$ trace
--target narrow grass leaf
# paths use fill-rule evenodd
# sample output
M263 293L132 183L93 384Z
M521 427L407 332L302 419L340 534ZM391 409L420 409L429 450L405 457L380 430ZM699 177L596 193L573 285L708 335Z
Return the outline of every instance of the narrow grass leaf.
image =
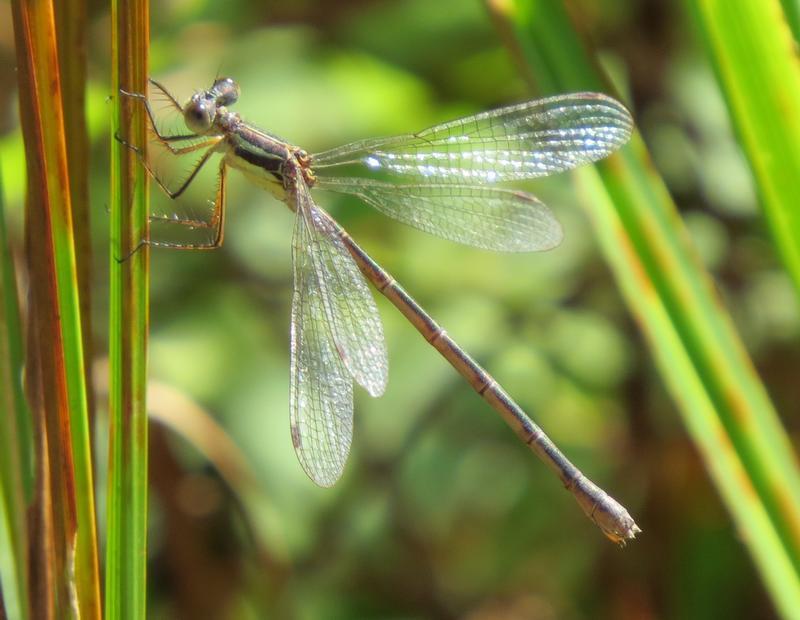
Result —
M714 69L745 155L753 172L763 209L776 247L800 295L800 211L797 207L797 180L800 176L800 65L797 60L797 44L779 0L733 0L722 2L711 0L686 0L686 6L693 17Z
M110 263L111 291L110 302L109 453L106 568L106 618L145 619L146 605L148 427L146 409L149 260L148 248L138 244L147 237L148 205L148 188L147 177L134 152L114 138L121 137L130 144L146 146L145 112L139 102L119 95L120 87L129 92L146 92L147 54L149 38L149 7L145 0L115 0L112 4L112 82L114 97L112 126Z
M25 619L30 617L28 605L28 561L26 512L33 486L33 457L30 418L22 388L22 335L16 286L15 269L5 223L2 186L0 186L0 590L8 617Z
M50 2L18 1L12 3L17 54L21 117L25 145L28 185L26 208L27 258L31 284L29 343L35 343L35 351L29 347L27 368L29 397L41 424L37 427L40 463L39 477L50 484L38 493L39 524L52 523L52 528L30 532L33 539L45 538L37 565L45 573L55 566L54 575L40 575L44 584L53 578L52 602L45 603L44 612L61 616L78 613L86 619L100 616L100 602L91 446L89 436L79 299L75 268L71 207L53 6ZM44 611L34 608L34 616ZM42 535L52 533L52 540Z
M76 272L78 283L83 351L85 360L92 360L94 356L92 321L91 274L92 255L90 235L91 231L89 193L90 150L86 118L87 48L87 10L86 0L61 0L54 5L57 35L59 67L62 87L68 170L70 185ZM94 415L94 390L89 365L85 364L85 380L91 432Z

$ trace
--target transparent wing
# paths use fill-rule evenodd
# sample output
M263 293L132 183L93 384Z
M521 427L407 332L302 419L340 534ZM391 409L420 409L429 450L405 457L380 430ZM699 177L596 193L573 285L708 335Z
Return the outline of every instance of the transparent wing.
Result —
M388 374L388 357L381 323L376 304L365 280L341 239L338 226L325 212L315 205L304 182L298 177L297 202L298 212L305 224L302 233L302 239L307 245L321 295L322 303L334 342L342 360L354 380L367 390L372 396L379 396L385 391Z
M418 133L389 138L364 140L317 154L312 157L312 169L319 175L336 175L336 167L358 165L372 171L380 171L413 179L423 179L431 183L464 184L478 184L543 176L566 170L604 158L628 141L632 130L632 119L625 107L614 99L598 93L576 93L537 100L482 113L435 126Z
M322 486L331 486L340 476L347 458L352 438L353 395L352 384L353 378L375 397L384 391L388 374L388 360L382 328L376 306L365 281L340 238L337 225L314 204L302 179L298 177L296 193L296 221L292 247L294 271L294 291L292 307L290 419L293 443L300 462L309 477Z
M319 178L316 188L354 195L386 215L411 226L449 240L489 250L514 252L546 250L558 246L563 236L560 225L550 210L534 196L523 192L478 186L462 186L441 184L423 185L400 185L356 178Z
M316 272L308 247L308 235L304 218L298 212L295 227L292 248L294 271L294 288L292 304L291 321L290 425L293 444L300 463L307 474L315 483L325 487L332 486L341 475L348 455L352 439L353 401L352 380L337 351L330 333Z

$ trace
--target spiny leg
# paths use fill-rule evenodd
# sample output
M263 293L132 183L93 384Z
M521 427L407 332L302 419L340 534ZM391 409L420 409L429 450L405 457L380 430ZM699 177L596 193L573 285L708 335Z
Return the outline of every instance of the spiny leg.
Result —
M147 172L156 182L169 198L174 199L178 198L192 182L203 166L214 152L214 147L225 138L222 136L216 136L206 139L199 143L187 146L177 149L171 149L175 155L182 155L206 148L208 149L198 161L187 178L183 182L179 188L175 190L171 190L160 178L150 166L145 157L141 148L134 145L121 138L119 135L115 135L116 140L134 152L137 156L141 164Z
M189 243L179 243L161 242L149 240L141 242L137 248L144 244L156 247L162 247L185 250L211 250L219 248L223 244L226 203L226 176L227 168L224 160L221 160L219 169L218 185L210 222L200 220L182 219L174 219L166 217L152 217L151 220L161 221L168 223L194 228L210 229L214 231L214 237L209 242Z
M207 150L197 162L189 175L177 190L172 190L166 185L148 164L142 149L115 135L118 141L136 153L139 160L145 169L169 198L176 199L185 191L214 152L214 148L225 136L213 136L198 143L176 148L170 143L202 138L196 134L174 135L164 135L159 131L151 104L146 95L127 91L120 89L120 94L130 97L143 103L154 135L172 154L178 156L207 148ZM215 249L221 246L224 235L224 227L226 167L224 161L220 162L217 193L213 208L211 221L187 218L176 218L165 216L149 216L150 221L158 221L193 228L211 229L215 230L213 239L206 243L174 243L153 241L148 239L141 240L132 251L118 261L125 262L144 245L177 249ZM166 88L154 79L148 78L149 83L159 90L168 100L169 104L179 113L183 114L183 107Z
M149 100L145 94L126 91L121 88L119 91L122 95L142 102L145 108L151 128L158 141L175 154L180 154L179 149L175 149L170 143L197 139L199 135L192 133L188 134L168 135L162 134L158 128L155 118L155 114ZM179 113L183 114L183 108L167 90L159 83L152 79L148 81L157 87L168 99L170 103Z
M156 242L146 239L141 240L129 253L117 261L125 262L143 246L147 245L180 249L214 249L222 244L222 217L219 212L224 212L224 201L225 165L223 159L220 163L219 185L211 220L210 222L196 219L173 218L164 216L149 216L149 221L160 221L192 228L216 229L214 239L209 243L187 244ZM195 178L201 169L215 152L213 147L224 138L220 136L207 139L201 143L177 149L179 155L206 148L205 152L195 165L192 171L178 189L172 190L164 183L148 164L141 149L127 142L117 135L114 137L122 144L136 153L141 164L159 186L170 199L176 199L182 194Z
M178 243L155 241L148 239L143 239L125 256L116 260L120 263L124 263L140 250L144 246L158 247L182 250L211 250L219 248L222 244L224 239L224 229L226 205L226 175L227 169L223 159L219 167L218 188L213 206L211 220L209 221L189 219L176 219L164 216L150 216L150 221L157 221L192 228L210 229L214 230L214 237L209 242L187 243Z
M208 147L201 157L196 163L191 172L176 190L171 190L157 177L146 164L146 168L153 178L170 199L175 200L185 191L195 178L205 164L215 152L214 147L224 138L220 137L205 141L191 148L182 149L186 153L202 149Z
M183 108L180 104L166 88L159 82L152 78L148 78L148 82L157 88L163 95L167 97L172 106L180 113L183 114Z

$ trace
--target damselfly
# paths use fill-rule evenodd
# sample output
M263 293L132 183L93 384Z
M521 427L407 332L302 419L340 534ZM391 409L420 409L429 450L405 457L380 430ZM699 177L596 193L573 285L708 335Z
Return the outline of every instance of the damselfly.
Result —
M414 134L364 140L313 155L243 120L228 109L241 94L237 82L225 77L181 104L156 81L149 81L181 115L188 131L174 136L161 133L146 95L122 92L144 103L155 138L175 155L203 152L187 179L174 190L165 185L142 158L142 162L171 199L180 196L214 154L221 154L215 202L210 219L178 219L177 224L213 231L208 243L175 244L144 241L149 244L188 249L219 248L224 235L227 168L239 169L248 179L267 189L296 213L292 245L294 284L291 314L290 426L293 445L303 469L319 486L332 486L341 475L352 443L354 380L374 397L384 393L388 371L387 351L377 307L364 278L371 282L485 399L540 458L554 470L585 512L612 541L623 544L640 531L626 509L583 475L495 381L312 199L310 189L317 188L354 195L388 216L440 237L485 249L513 252L547 250L560 244L561 227L546 206L529 193L490 186L496 182L546 176L604 158L629 140L633 122L627 110L614 99L598 93L577 93L536 100L444 123ZM373 178L334 175L354 168ZM375 179L378 174L398 182Z

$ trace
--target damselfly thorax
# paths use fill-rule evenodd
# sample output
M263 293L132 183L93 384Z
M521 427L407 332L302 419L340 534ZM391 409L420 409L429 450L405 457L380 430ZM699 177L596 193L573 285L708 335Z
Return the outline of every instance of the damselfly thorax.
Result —
M226 107L238 101L239 87L233 80L226 78L216 81L210 90L195 93L183 107L182 114L187 127L198 136L208 136L213 143L210 150L223 153L223 164L240 171L248 180L265 189L294 210L295 180L300 174L308 187L313 187L315 180L310 168L310 159L306 151L278 137L243 121L238 113L229 111Z
M640 531L626 510L579 471L497 383L311 198L311 187L353 195L390 217L440 237L485 249L510 252L548 250L560 244L561 227L548 208L530 193L495 187L496 183L549 175L602 159L623 145L630 137L633 122L626 108L612 98L597 93L566 94L523 103L437 125L414 134L363 140L314 155L250 124L228 109L239 97L239 86L230 78L222 78L181 105L158 82L149 81L181 113L189 133L167 136L159 131L146 96L123 92L144 102L156 139L174 154L203 152L192 171L178 189L171 189L142 161L170 198L178 198L215 153L221 154L217 192L211 220L168 220L172 223L214 230L212 242L182 245L145 242L179 248L212 249L222 244L226 199L225 182L227 169L232 167L285 203L296 213L292 250L294 279L291 320L290 424L292 442L303 469L319 486L332 486L341 475L352 443L354 381L376 397L384 392L388 375L388 358L380 318L365 277L397 308L558 476L583 509L610 539L622 545ZM334 176L355 168L362 176ZM375 179L376 171L396 182Z
M237 116L227 111L228 116L236 119L225 119L225 125L231 128L226 132L224 140L224 160L227 165L242 172L248 180L266 189L276 198L286 203L294 211L295 180L300 174L308 187L313 187L315 180L310 168L310 161L308 155L303 149L293 146L270 134L242 123Z

